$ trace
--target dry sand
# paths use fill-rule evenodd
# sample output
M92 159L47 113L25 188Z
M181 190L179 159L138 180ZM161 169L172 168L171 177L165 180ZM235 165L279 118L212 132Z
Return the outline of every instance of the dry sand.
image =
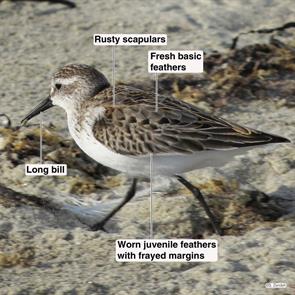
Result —
M29 294L117 294L182 294L294 294L295 281L294 180L294 145L282 145L273 149L260 148L252 151L248 156L234 160L222 169L205 169L191 173L188 177L201 184L213 179L221 180L228 185L234 179L243 184L234 194L237 199L247 194L249 190L261 190L279 202L290 213L273 222L255 222L247 227L246 233L238 236L230 235L219 237L205 231L204 236L218 239L220 247L218 263L117 263L114 256L115 240L119 238L148 237L148 198L140 198L124 208L110 226L111 233L92 232L74 218L66 214L48 212L31 204L17 206L0 203L0 294L20 295ZM105 1L85 0L77 2L77 8L70 9L58 4L4 1L0 3L0 98L1 112L9 115L15 125L33 105L49 93L49 78L56 68L67 63L84 63L94 65L111 78L111 50L107 48L95 48L92 44L92 33L168 33L168 49L203 49L209 53L215 50L227 51L233 37L242 32L261 27L275 27L294 20L295 5L293 0L234 1L226 0L145 1L115 0ZM195 206L191 196L182 190L175 192L180 187L167 179L158 184L163 192L155 196L155 238L170 238L191 237L201 230L204 214ZM221 111L224 116L245 125L285 136L295 142L295 122L294 109L274 101L254 101L241 105L233 105ZM42 197L49 188L53 197L65 196L71 189L70 180L44 179L33 179L23 176L23 165L12 167L1 154L1 183L16 190ZM117 48L117 79L123 81L152 79L147 72L147 47ZM46 113L44 117L48 122L53 122L67 137L65 116L61 110L56 109ZM240 45L267 41L270 36L253 35L243 37ZM288 283L289 287L283 290L265 289L264 284L270 281ZM111 199L112 193L99 190L100 196L92 192L85 201L92 198ZM78 169L69 171L72 177L91 178ZM122 195L126 187L117 186L116 194ZM139 187L141 191L149 186L146 182Z

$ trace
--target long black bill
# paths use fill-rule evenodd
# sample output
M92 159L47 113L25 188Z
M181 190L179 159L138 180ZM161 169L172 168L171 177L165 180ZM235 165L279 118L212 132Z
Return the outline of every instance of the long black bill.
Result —
M52 107L53 107L52 101L49 95L48 97L39 104L28 114L26 116L23 120L22 118L21 124L24 125L31 119L39 114L44 111Z

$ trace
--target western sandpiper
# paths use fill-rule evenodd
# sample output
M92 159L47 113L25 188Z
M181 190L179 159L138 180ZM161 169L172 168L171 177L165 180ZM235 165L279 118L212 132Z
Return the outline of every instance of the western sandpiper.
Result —
M92 226L93 230L101 229L108 220L134 196L136 189L136 178L141 177L150 177L150 157L153 156L153 170L155 175L174 176L194 194L204 208L216 232L221 234L221 230L215 217L211 212L200 191L179 174L204 167L216 167L225 164L235 156L244 153L248 150L262 144L289 142L286 138L247 128L206 113L192 105L171 97L158 96L158 111L155 110L155 93L147 92L130 86L118 85L115 90L116 104L113 104L113 89L104 75L92 67L86 65L72 64L61 68L52 77L50 95L38 105L22 120L23 124L35 116L55 105L62 107L67 113L68 128L72 137L83 151L96 161L104 165L126 173L133 177L133 183L122 203L99 223Z

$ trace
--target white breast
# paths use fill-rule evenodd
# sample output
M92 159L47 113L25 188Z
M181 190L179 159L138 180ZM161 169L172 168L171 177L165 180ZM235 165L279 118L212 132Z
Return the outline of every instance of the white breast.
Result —
M94 124L96 119L103 115L105 108L99 107L88 112L85 117L85 121L83 122L81 131L79 131L74 127L78 125L77 124L74 116L68 113L68 125L70 133L73 138L78 145L85 153L96 161L103 165L114 169L120 171L133 175L139 175L145 176L149 175L149 157L143 157L139 158L122 155L114 152L99 142L94 136L92 130Z

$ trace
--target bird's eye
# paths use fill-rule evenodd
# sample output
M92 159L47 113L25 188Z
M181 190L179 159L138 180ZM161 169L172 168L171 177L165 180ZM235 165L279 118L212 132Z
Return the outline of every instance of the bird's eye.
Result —
M59 90L61 88L62 84L58 83L56 84L55 85L56 89Z

